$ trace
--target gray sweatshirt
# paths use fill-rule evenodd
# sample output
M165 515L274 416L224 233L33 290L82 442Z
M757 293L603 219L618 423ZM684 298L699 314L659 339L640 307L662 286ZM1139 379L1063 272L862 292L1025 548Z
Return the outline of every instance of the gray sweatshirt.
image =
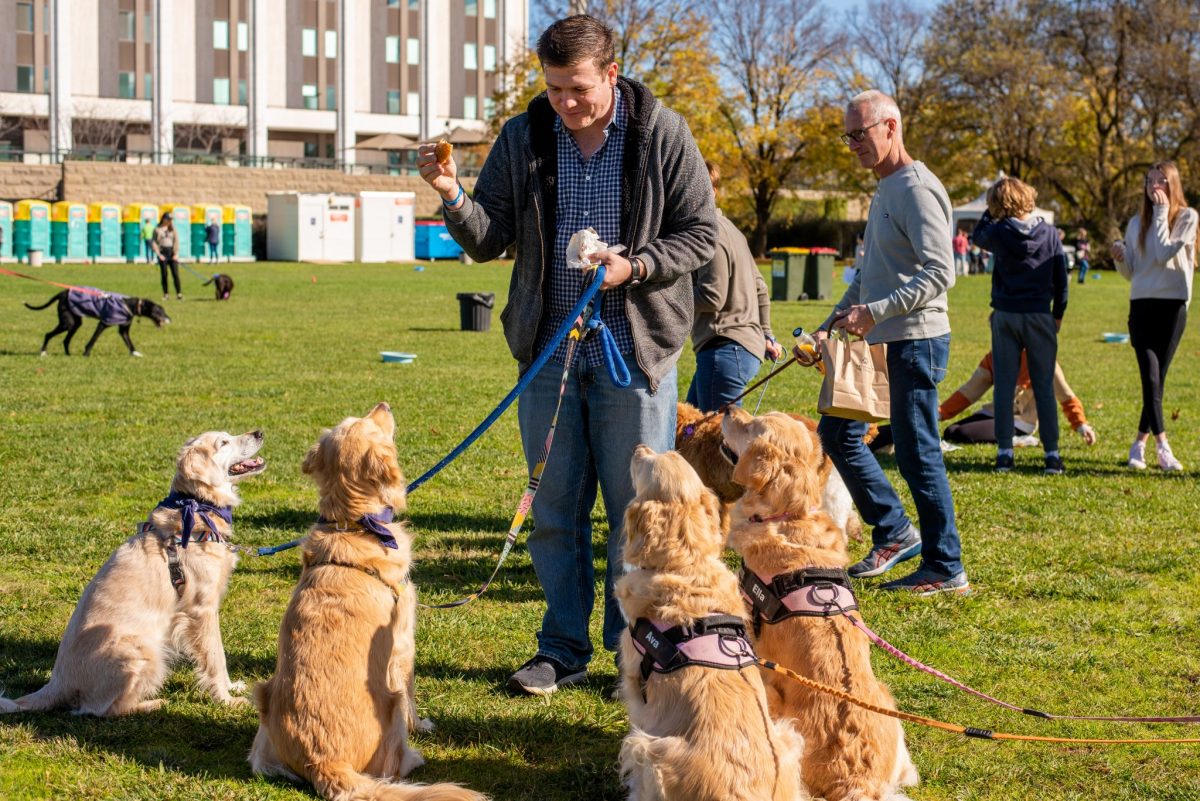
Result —
M1195 266L1195 247L1198 215L1194 209L1186 208L1179 212L1172 230L1168 224L1168 210L1166 205L1155 205L1151 214L1151 227L1146 236L1145 252L1139 247L1140 217L1136 214L1128 223L1125 235L1125 261L1115 263L1118 270L1125 278L1132 281L1130 299L1156 298L1184 300L1186 305L1190 303Z
M770 335L770 303L766 285L742 232L718 210L718 242L713 258L696 273L695 300L696 314L692 329L693 349L698 351L718 336L736 342L761 361L765 355L765 337Z
M955 281L952 246L952 207L943 185L921 161L903 167L880 181L871 204L864 239L866 251L853 282L834 309L835 313L856 304L865 304L875 320L875 325L865 338L872 344L937 337L950 333L946 293ZM828 330L834 318L832 313L819 327Z

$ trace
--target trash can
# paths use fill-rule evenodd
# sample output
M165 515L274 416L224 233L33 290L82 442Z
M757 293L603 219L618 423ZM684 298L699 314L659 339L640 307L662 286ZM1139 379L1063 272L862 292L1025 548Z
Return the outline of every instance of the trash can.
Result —
M460 304L460 316L461 330L468 331L486 331L490 329L491 313L495 300L495 293L458 293L456 296Z
M28 258L28 263L30 267L43 267L43 251L36 249L32 249L27 252Z
M806 266L809 250L805 248L784 247L773 250L769 254L772 259L771 284L771 300L798 300L804 291Z
M830 248L819 247L809 249L803 285L803 291L809 300L826 300L832 296L834 261L837 255L837 250Z

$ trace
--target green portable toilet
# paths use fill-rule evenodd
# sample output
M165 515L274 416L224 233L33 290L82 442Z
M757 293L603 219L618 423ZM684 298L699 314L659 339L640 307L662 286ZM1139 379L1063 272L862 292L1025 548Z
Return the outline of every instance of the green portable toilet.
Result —
M87 225L88 210L86 204L70 201L59 201L51 205L51 235L50 254L57 262L70 261L84 261L87 257L88 230Z
M784 247L773 250L769 254L772 260L771 300L796 301L804 291L806 261L809 252L807 248Z
M222 207L214 204L194 204L191 208L191 220L192 254L197 261L206 261L208 257L205 230L206 226L211 222L216 223L219 229L222 224Z
M6 201L0 201L0 258L12 258L13 252L13 208L12 204Z
M252 254L252 216L250 207L242 205L228 204L223 207L222 242L222 253L227 259L234 258L250 258Z
M88 257L93 261L118 261L122 253L121 230L121 209L118 204L109 202L95 202L88 205L87 239Z
M48 255L50 242L50 204L39 200L21 200L15 205L13 228L13 254L18 261L28 261L30 251L39 251Z
M180 260L188 260L192 252L191 211L191 206L186 204L178 204L169 203L161 205L161 212L170 214L176 233L176 257Z
M124 207L122 217L122 243L126 261L130 263L143 260L144 256L144 248L141 233L142 226L146 221L157 225L159 220L159 210L157 204L139 203L132 203Z

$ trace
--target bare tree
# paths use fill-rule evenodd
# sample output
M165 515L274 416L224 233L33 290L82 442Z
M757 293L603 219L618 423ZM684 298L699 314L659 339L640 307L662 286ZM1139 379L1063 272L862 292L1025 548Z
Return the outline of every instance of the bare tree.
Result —
M232 110L211 122L184 124L175 124L174 129L174 145L176 149L214 155L237 155L225 153L226 140L245 140L245 127Z
M98 106L76 103L71 125L73 150L85 152L115 152L125 148L127 136L132 133L148 134L148 125L137 121L130 115L120 118L108 116Z

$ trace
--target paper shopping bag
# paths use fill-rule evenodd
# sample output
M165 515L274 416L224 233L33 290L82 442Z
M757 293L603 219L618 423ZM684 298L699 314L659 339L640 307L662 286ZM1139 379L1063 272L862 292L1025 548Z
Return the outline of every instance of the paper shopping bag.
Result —
M876 422L890 418L890 400L886 351L886 344L871 345L861 339L851 339L843 335L827 337L822 346L822 354L826 369L818 400L818 411L823 414L867 422Z

